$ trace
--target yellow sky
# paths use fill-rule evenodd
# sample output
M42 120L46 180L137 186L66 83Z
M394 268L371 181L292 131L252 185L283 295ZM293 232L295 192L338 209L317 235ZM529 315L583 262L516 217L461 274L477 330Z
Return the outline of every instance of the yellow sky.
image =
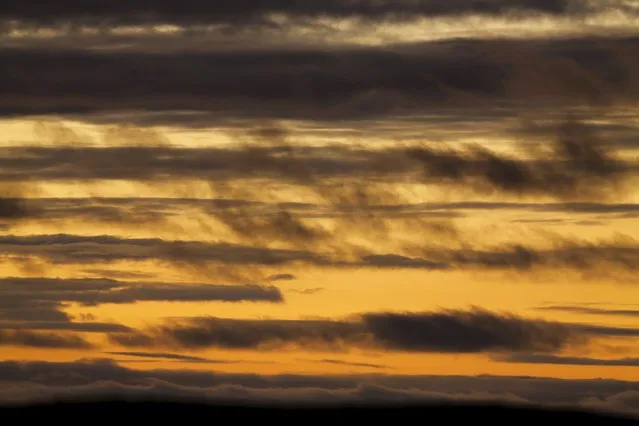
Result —
M69 307L69 314L93 314L98 321L116 322L135 327L156 323L167 317L210 316L226 318L262 319L266 318L293 319L319 317L338 318L361 313L381 311L428 311L442 309L465 309L473 306L551 320L630 327L636 326L636 321L629 317L603 317L535 310L539 306L550 303L558 305L596 303L613 305L619 303L639 305L639 294L636 285L618 278L582 279L578 274L560 270L538 271L534 273L498 272L350 269L301 267L265 268L269 273L292 273L296 280L275 283L283 292L286 302L281 304L254 303L139 303L132 305L104 305L96 307ZM637 368L511 364L495 362L482 355L445 355L377 353L373 355L360 353L246 352L207 350L194 354L212 359L241 360L236 364L208 364L161 361L130 363L135 368L187 368L234 372L278 373L292 372L313 373L386 372L404 374L438 374L471 375L480 374L546 376L569 378L604 377L623 379L638 379ZM36 221L27 221L14 227L10 233L17 235L71 233L82 235L116 235L132 238L198 239L215 240L220 236L204 233L190 213L186 211L175 222L175 227L152 224L123 227L116 224L80 223L71 218L46 224ZM513 223L515 219L539 218L539 214L523 211L476 213L454 222L479 240L490 233L490 241L517 241L534 236L544 223ZM593 218L566 213L548 213L555 219L567 220L549 229L558 234L594 241L619 233L639 239L639 228L636 219L619 219L597 226L579 221ZM141 187L125 182L120 184L66 185L46 183L39 186L34 197L103 196L139 196ZM202 275L201 271L176 270L166 265L121 262L103 267L121 271L146 272L156 281L225 283L219 277ZM48 350L7 347L1 349L3 358L61 360L105 357L104 352L127 350L103 341L100 349L85 351ZM4 276L27 275L55 277L87 276L78 266L44 265L29 272L8 262L2 268ZM32 141L37 135L33 122L14 121L0 125L1 144L11 141ZM175 189L170 183L160 188L146 186L145 196L165 196L173 190L176 197L187 193L193 197L210 197L210 187L204 184L183 184ZM594 357L614 357L613 346L623 358L639 348L631 339L622 339L615 344L595 346L587 355ZM168 133L169 144L202 145L203 133L195 132ZM319 361L328 359L356 363L377 364L385 368L346 365ZM84 126L75 130L93 136L94 129ZM638 194L628 194L628 201L639 200ZM300 291L318 289L304 295ZM228 142L221 135L219 144Z

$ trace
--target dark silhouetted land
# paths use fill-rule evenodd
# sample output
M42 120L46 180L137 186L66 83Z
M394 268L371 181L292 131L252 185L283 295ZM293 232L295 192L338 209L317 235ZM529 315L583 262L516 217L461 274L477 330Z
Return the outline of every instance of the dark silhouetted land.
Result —
M202 422L215 424L222 421L237 424L245 421L265 423L274 421L288 423L339 421L354 424L367 424L381 422L392 422L397 425L408 422L417 422L421 424L455 424L459 422L466 422L496 424L514 424L547 422L551 424L602 425L622 425L639 424L638 420L619 415L610 415L601 413L485 405L416 405L397 407L333 406L329 407L280 407L196 404L160 402L112 402L56 403L0 408L0 418L4 421L18 421L23 422L31 420L52 422L58 420L66 421L78 419L90 423L103 420L128 422L133 419L149 422L164 421L175 421L189 424Z

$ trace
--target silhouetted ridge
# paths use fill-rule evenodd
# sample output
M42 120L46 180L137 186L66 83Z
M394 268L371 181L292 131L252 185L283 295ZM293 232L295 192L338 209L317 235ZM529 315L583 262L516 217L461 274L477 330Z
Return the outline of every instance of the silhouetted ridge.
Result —
M0 408L0 417L4 420L20 419L21 423L27 420L39 420L100 419L121 419L142 418L149 423L157 420L202 421L215 421L215 419L233 419L234 424L244 421L300 423L309 420L351 422L364 423L370 420L399 422L413 418L425 423L445 421L448 425L463 421L479 422L487 420L491 424L520 424L517 422L571 422L562 424L595 425L623 425L638 424L637 420L617 415L572 410L557 410L481 404L471 405L444 404L440 405L413 405L368 407L364 405L339 405L324 406L309 404L305 406L242 406L237 404L215 405L153 401L155 402L91 402L57 403L17 406Z

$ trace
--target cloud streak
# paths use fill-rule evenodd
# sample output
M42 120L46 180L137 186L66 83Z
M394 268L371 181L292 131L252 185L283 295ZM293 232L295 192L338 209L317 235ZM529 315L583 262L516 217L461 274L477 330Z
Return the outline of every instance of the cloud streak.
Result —
M4 328L15 330L6 339L13 340L31 336L39 337L54 336L50 334L32 334L34 330L52 330L103 333L115 332L128 333L132 329L120 324L97 322L79 322L63 310L71 304L82 306L97 306L107 304L132 304L142 302L226 302L230 303L249 302L283 303L283 297L279 289L271 286L245 285L231 286L227 285L178 283L136 282L125 282L107 279L1 278L0 283L0 292L3 296L0 302L0 330Z
M633 367L639 367L639 358L607 359L602 359L578 357L566 357L551 355L529 354L516 354L495 358L501 362L532 364L547 364L573 366L607 366L612 367L616 366Z
M27 347L43 349L90 349L93 345L82 337L70 334L47 333L37 332L26 330L6 330L0 329L0 345L5 346L12 346Z
M586 344L593 338L620 337L633 337L639 335L639 330L604 326L561 323L532 319L478 309L467 311L447 311L416 313L366 313L355 319L333 320L248 320L205 317L176 320L153 327L137 335L110 334L110 340L125 347L160 347L199 350L206 348L269 350L292 348L316 350L343 350L355 347L403 352L434 353L529 352L551 353Z

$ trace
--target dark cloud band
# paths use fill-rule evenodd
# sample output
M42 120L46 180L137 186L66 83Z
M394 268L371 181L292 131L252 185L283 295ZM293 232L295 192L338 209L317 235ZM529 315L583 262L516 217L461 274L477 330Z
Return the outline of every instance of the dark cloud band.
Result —
M622 6L621 2L597 7L586 0L451 0L444 2L433 0L353 0L349 1L331 0L310 0L302 2L291 0L274 0L266 2L257 2L250 0L241 0L230 2L209 2L201 0L186 0L177 5L167 0L152 2L137 0L128 1L116 0L100 7L73 0L64 0L48 6L33 1L7 2L0 7L0 19L25 21L35 25L73 23L77 25L95 25L110 26L144 24L175 24L182 25L205 24L227 24L236 26L266 24L277 25L277 15L292 19L335 18L352 18L377 21L384 20L412 20L418 17L453 16L469 14L478 15L503 15L514 11L556 15L577 15L607 7Z
M588 326L529 319L507 314L501 314L478 309L469 311L449 311L418 313L368 313L355 320L237 320L207 317L189 319L152 328L137 336L110 334L112 341L124 346L135 347L170 347L195 350L204 348L245 349L279 349L285 347L326 350L353 347L373 348L404 352L446 353L517 352L541 352L552 353L576 345L584 345L592 338L619 337L634 337L639 335L639 330L599 326Z
M596 39L511 40L457 40L410 45L349 48L275 48L259 51L210 52L206 53L82 52L74 50L2 49L0 58L6 66L0 86L0 112L6 115L146 110L151 111L185 110L213 112L225 118L252 118L353 119L398 114L412 114L439 111L444 107L463 108L469 112L499 106L501 102L525 101L518 108L529 109L533 100L538 105L549 102L574 105L611 103L636 100L639 92L638 63L633 59L638 39ZM64 73L41 73L42 69L63 69Z

